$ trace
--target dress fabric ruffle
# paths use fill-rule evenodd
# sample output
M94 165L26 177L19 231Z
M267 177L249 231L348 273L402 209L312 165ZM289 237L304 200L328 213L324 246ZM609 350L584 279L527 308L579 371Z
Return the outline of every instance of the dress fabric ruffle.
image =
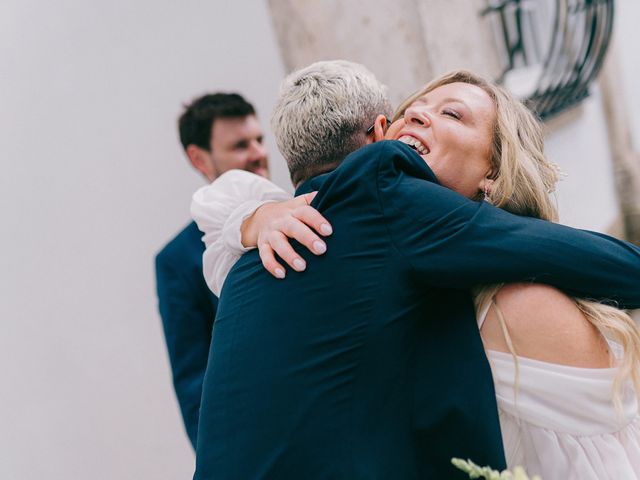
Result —
M622 408L618 411L612 401L615 368L597 369L570 367L519 357L519 374L517 391L514 387L516 371L513 356L504 352L487 351L494 378L507 464L511 468L517 465L523 465L530 475L538 474L545 480L627 480L640 479L640 421L636 396L630 385L626 385L621 398Z

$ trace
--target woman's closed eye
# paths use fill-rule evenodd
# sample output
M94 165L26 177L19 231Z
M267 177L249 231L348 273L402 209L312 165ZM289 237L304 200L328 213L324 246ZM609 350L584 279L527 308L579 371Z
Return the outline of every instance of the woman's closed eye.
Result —
M450 108L445 108L442 110L442 114L445 115L449 116L458 120L462 119L462 115L457 111Z

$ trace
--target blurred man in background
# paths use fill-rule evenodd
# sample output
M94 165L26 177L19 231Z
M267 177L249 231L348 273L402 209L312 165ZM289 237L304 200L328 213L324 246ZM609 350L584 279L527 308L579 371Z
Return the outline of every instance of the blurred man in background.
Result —
M173 376L173 382L187 433L194 448L196 443L201 392L218 300L208 288L202 273L202 257L205 247L201 239L202 233L192 221L158 253L155 261L158 300ZM264 176L268 176L268 155L263 143L263 133L252 105L239 94L216 93L202 96L186 106L178 122L181 143L191 164L210 182L226 171L233 169L240 169Z

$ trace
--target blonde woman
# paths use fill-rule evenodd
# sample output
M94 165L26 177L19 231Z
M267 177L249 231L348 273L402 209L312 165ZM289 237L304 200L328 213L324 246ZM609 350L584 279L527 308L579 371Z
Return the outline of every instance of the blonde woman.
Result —
M521 465L546 479L640 479L640 426L636 394L639 390L640 336L630 316L612 307L570 297L550 287L534 284L514 284L477 287L476 298L478 324L493 372L506 457L509 466ZM375 135L407 143L425 160L442 185L474 200L485 201L515 214L557 221L557 211L550 195L558 179L557 168L544 157L541 127L525 107L500 88L468 72L457 71L435 80L401 104L388 130L386 118L379 116L373 129ZM322 254L328 246L307 225L323 236L331 234L331 226L320 214L306 207L313 195L259 208L266 200L283 200L288 195L262 179L235 173L225 179L227 199L217 200L228 206L217 213L210 210L211 190L196 192L192 209L197 222L205 227L211 249L205 260L205 272L213 289L220 289L229 268L247 246L259 246L264 265L277 278L285 277L284 266L274 258L274 251L297 272L307 267L284 237L294 237L316 254Z

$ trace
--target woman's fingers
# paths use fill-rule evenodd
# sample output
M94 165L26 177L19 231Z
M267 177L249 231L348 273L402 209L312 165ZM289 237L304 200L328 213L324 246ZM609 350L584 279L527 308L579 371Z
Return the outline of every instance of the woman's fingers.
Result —
M332 234L332 228L330 224L315 208L310 206L311 203L317 194L317 190L294 198L294 200L303 199L305 203L295 203L299 206L292 211L292 215L294 216L312 228L321 235L327 236Z
M294 198L299 198L303 199L306 205L310 205L313 200L317 194L319 192L317 191L313 191L306 194L303 194Z
M331 225L316 209L310 206L300 206L292 212L292 215L299 220L310 227L323 236L330 236L333 232Z
M273 250L268 242L259 242L258 245L259 255L263 265L267 271L268 271L275 277L282 280L285 276L285 269L275 258Z
M327 248L325 242L310 228L295 217L290 217L278 227L276 227L258 241L260 252L260 257L265 268L278 278L284 278L282 266L276 260L274 254L276 254L293 269L299 272L304 271L306 267L306 263L302 257L294 250L290 243L290 239L294 239L306 247L312 252L317 255L323 254ZM276 272L279 267L280 271Z
M279 231L276 231L271 234L267 240L270 246L274 252L291 267L298 272L304 271L306 267L306 262L298 255L290 244L288 236ZM308 230L308 227L301 225Z
M310 192L285 202L264 206L262 212L264 217L258 236L257 242L261 260L265 268L276 278L284 278L285 274L284 268L276 259L276 254L293 269L299 272L306 270L306 262L293 248L290 243L290 239L296 240L316 255L320 255L326 252L327 248L326 243L316 234L327 236L332 234L332 228L328 221L314 208L309 205L318 192ZM270 221L263 221L270 216Z
M325 253L327 248L325 242L302 220L300 220L295 214L282 223L281 233L284 233L288 238L283 239L288 243L289 239L294 239L304 246L314 254L319 255ZM278 248L272 244L272 246L278 254L282 256ZM300 207L303 208L307 208L314 211L311 207Z

